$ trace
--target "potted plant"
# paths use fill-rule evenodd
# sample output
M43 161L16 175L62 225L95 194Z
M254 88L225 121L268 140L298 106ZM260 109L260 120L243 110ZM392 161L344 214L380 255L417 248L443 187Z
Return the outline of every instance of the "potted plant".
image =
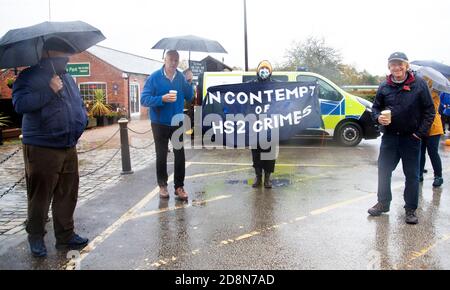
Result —
M84 104L86 109L88 113L88 122L87 129L92 128L97 126L97 119L93 116L92 116L91 112L91 108L93 104L93 101L87 100L89 101L84 101Z
M110 125L111 125L115 123L117 123L117 122L119 118L119 113L115 111L111 111L108 115L107 113L108 123Z
M7 78L6 83L6 84L8 87L8 88L12 89L13 85L15 81L15 78Z
M3 113L0 113L0 145L3 145L2 128L7 126L12 122L9 119L9 117L4 115Z
M94 101L89 111L90 115L96 118L97 120L97 124L98 126L102 126L107 125L107 120L106 115L110 114L111 110L109 105L105 104L105 98L103 90L99 89L95 90L94 91Z

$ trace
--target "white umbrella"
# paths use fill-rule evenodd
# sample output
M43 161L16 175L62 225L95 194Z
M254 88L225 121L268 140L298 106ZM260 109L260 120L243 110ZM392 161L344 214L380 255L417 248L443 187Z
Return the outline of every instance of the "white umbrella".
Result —
M443 92L450 93L450 82L443 74L436 70L430 67L424 66L419 66L412 64L411 63L411 68L413 72L414 72L419 76L423 78L425 77L431 79L432 81L432 88L438 91Z

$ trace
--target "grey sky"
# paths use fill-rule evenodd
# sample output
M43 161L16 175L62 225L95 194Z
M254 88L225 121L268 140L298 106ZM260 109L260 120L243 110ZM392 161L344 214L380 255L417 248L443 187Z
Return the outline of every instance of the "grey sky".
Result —
M260 60L267 59L274 63L282 63L287 48L291 47L293 41L303 40L309 36L323 37L327 44L339 50L346 63L355 65L359 70L365 69L374 74L382 75L387 73L386 62L387 56L394 51L404 51L411 59L434 59L450 65L450 1L446 0L421 1L415 0L381 0L367 1L345 0L341 1L325 0L304 1L284 0L247 0L248 22L249 67L255 67ZM229 53L211 55L224 60L227 65L244 67L243 16L243 0L155 0L151 1L137 0L115 1L109 0L51 0L51 16L53 21L83 20L101 29L107 39L100 44L109 47L161 60L162 51L149 49L162 37L192 34L218 40ZM31 25L48 20L48 0L0 0L0 36L10 29ZM192 53L191 59L199 60L207 55L203 53ZM181 58L187 58L189 54L181 52Z

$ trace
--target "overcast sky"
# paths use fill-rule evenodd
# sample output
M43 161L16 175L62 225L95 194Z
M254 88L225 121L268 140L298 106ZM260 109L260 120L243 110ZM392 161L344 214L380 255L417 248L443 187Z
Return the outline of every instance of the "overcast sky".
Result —
M422 59L434 59L450 65L450 1L446 0L421 1L417 0L341 0L313 0L305 1L283 0L247 0L248 43L249 51L249 68L255 67L261 59L267 59L275 64L283 62L287 49L291 47L293 42L305 40L308 36L323 37L328 45L340 51L345 63L354 65L360 70L365 69L373 74L383 75L387 73L386 60L390 53L396 51L404 51L411 60ZM107 38L101 45L160 60L162 56L162 50L151 50L152 46L160 39L164 37L192 34L219 41L229 53L211 55L231 66L244 67L243 0L73 0L50 0L51 21L83 20L99 28ZM10 29L32 25L49 19L49 0L0 0L0 36ZM200 60L208 55L203 53L192 53L191 59ZM181 59L188 58L188 53L181 52Z

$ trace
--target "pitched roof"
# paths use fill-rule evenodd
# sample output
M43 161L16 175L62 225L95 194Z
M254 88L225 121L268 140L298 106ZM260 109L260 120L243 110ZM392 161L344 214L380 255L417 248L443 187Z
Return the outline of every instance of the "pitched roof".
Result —
M149 75L163 66L163 62L136 55L121 51L97 45L96 45L86 50L90 53L120 70L124 72L142 74Z

